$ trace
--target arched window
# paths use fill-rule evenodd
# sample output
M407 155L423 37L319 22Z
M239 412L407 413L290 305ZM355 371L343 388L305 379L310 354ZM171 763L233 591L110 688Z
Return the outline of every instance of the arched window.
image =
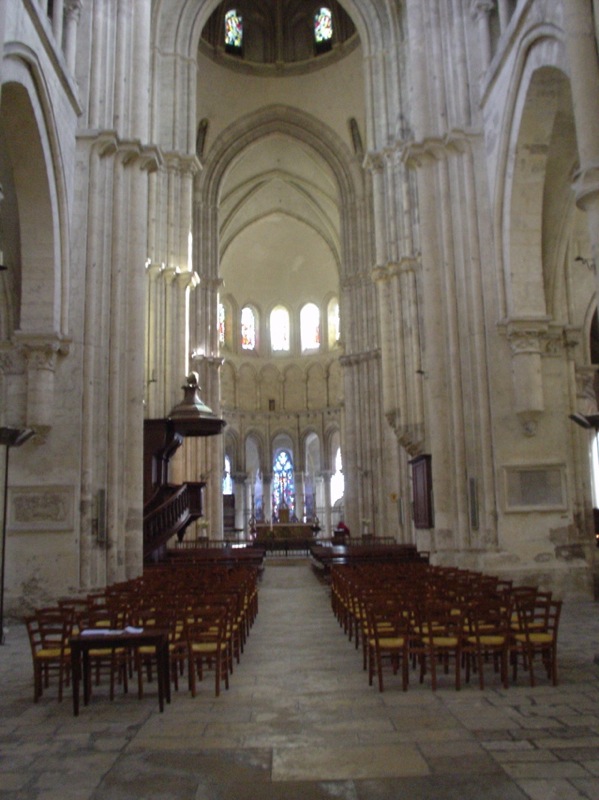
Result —
M255 350L257 342L256 331L257 327L256 320L256 315L252 308L246 305L241 312L241 345L243 350Z
M344 478L342 470L342 465L341 450L338 446L335 455L334 463L335 471L331 478L331 504L334 505L337 501L342 499L344 495Z
M304 461L305 465L304 482L305 519L308 521L316 520L317 514L316 480L321 471L321 458L320 439L316 433L311 433L306 437L305 444L305 454Z
M221 302L219 302L218 307L218 340L219 346L223 347L226 342L226 312L225 305Z
M331 49L332 45L333 29L333 22L332 13L330 9L326 7L320 7L316 12L314 16L314 41L316 54L327 52Z
M263 521L265 518L263 498L263 488L262 473L260 467L260 449L258 441L251 435L246 439L245 448L245 471L250 477L250 511L256 521Z
M233 495L233 484L231 474L231 460L229 456L225 454L224 465L224 471L223 478L222 491L223 495Z
M301 309L300 316L301 346L302 352L309 350L317 350L320 346L320 312L318 307L313 303L308 303Z
M332 298L328 304L327 310L328 344L330 350L340 342L340 320L339 303L337 298Z
M272 311L270 317L270 326L271 348L273 352L287 352L290 348L290 322L288 310L282 306L276 306Z
M234 55L240 55L242 51L243 39L243 29L242 18L234 8L226 12L224 26L225 27L224 34L225 51Z
M288 509L290 519L293 515L295 500L295 491L293 465L291 454L288 450L279 450L275 456L273 463L272 496L272 504L273 518L278 518L282 509Z

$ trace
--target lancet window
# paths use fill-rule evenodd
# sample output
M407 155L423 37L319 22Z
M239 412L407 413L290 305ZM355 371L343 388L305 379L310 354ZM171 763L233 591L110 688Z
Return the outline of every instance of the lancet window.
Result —
M332 45L333 29L333 20L331 10L327 7L320 7L316 12L314 16L314 35L315 49L317 54L325 52L331 49Z
M277 306L272 311L270 317L270 326L271 348L273 352L286 352L290 350L290 319L288 310L282 306Z
M242 18L234 8L225 13L225 29L224 33L225 51L234 54L241 54L243 43L243 22Z
M251 307L245 306L241 312L241 345L243 350L252 351L256 349L257 343L257 321L255 312Z

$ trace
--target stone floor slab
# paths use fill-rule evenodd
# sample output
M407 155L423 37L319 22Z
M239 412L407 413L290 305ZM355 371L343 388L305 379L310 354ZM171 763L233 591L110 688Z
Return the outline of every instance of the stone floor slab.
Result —
M322 780L357 780L367 778L401 777L425 775L429 774L429 768L417 748L408 746L391 746L387 745L348 747L321 747L275 748L273 755L273 781Z

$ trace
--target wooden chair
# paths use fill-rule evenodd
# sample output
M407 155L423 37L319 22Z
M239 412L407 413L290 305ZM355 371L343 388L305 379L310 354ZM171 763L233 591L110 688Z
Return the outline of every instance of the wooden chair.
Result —
M462 647L463 653L466 659L466 680L469 680L471 658L475 660L476 668L478 673L480 690L484 690L484 665L490 658L496 668L499 663L499 669L502 685L507 689L509 685L508 666L510 635L511 605L500 597L480 597L469 606L467 611L466 632Z
M369 685L373 683L374 672L377 672L379 692L383 692L383 661L388 659L395 675L401 666L403 692L407 690L409 675L409 621L399 605L392 600L385 602L375 601L365 603L366 628L365 632Z
M74 616L72 610L55 607L37 609L34 615L28 616L25 620L29 638L33 662L34 680L34 702L38 702L43 693L44 688L48 688L51 672L58 675L58 700L62 701L64 685L68 685L70 676L70 660L71 654L69 644L74 622Z
M192 697L196 696L197 679L203 680L204 668L214 669L215 679L215 696L220 696L221 679L225 684L225 688L229 689L229 659L226 629L227 624L226 613L222 607L211 606L197 608L192 614L187 617L185 627L185 636L187 647L189 687Z
M524 668L528 670L531 688L535 686L536 680L534 668L534 662L535 656L540 656L548 677L554 687L558 683L557 670L557 645L558 629L562 606L562 601L553 600L548 597L537 595L534 599L528 598L520 599L517 603L518 629L512 632L512 638L510 647L514 682L517 677L518 661L521 656Z
M448 673L450 659L454 661L454 679L456 691L461 688L461 672L462 650L464 635L464 617L454 603L436 602L430 599L422 605L415 605L416 622L413 628L410 646L411 653L417 656L420 664L420 679L422 683L428 664L431 674L431 687L434 692L437 687L437 669L439 664L443 665L444 673Z
M151 628L162 629L168 631L170 675L176 691L178 689L178 681L182 666L186 663L186 648L183 636L183 623L179 624L178 616L173 609L167 609L161 610L154 609L143 611L139 611L133 619L133 624L144 629ZM134 669L137 675L138 689L138 698L142 700L144 691L143 686L144 673L148 682L152 682L155 668L156 650L155 646L141 646L135 649L133 657Z

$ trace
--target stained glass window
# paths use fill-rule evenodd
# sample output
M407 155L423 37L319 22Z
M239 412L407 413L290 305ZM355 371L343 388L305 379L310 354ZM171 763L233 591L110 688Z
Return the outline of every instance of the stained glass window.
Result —
M334 459L335 471L331 478L330 484L331 486L331 504L334 505L337 501L342 499L344 495L344 477L342 469L342 460L340 448L337 448Z
M273 463L272 498L272 504L273 518L278 518L280 509L288 509L290 518L293 516L295 493L293 466L291 455L289 451L285 450L280 450L275 457Z
M319 349L320 345L320 312L318 307L313 303L308 303L301 309L300 316L301 344L302 351Z
M233 9L225 13L225 51L235 54L239 54L242 50L243 38L243 30L242 17L238 15L237 11Z
M339 343L340 337L340 321L339 304L336 298L333 298L328 305L328 342L329 348L332 348Z
M229 456L225 455L224 473L223 476L222 493L225 495L229 495L233 494L233 484L231 474L231 461Z
M290 327L289 312L282 306L277 306L272 311L270 317L271 350L279 352L290 350Z
M248 305L242 309L241 316L241 339L242 349L247 350L255 350L256 346L256 317L254 312Z
M326 52L332 48L333 24L332 13L330 9L326 7L320 7L314 15L314 40L317 53Z
M226 312L225 307L223 303L218 303L218 342L220 346L224 346L226 339Z

